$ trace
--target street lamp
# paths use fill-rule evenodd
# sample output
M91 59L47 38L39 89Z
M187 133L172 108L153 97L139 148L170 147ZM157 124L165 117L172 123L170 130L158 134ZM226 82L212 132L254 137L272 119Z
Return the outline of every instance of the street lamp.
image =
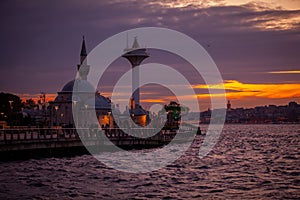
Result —
M85 121L84 124L86 128L88 126L87 121L88 123L88 114L87 109L88 111L88 105L86 104L84 105L85 109L85 114L86 118L85 116Z
M79 101L74 100L73 103L76 116L75 124L77 128L78 126L78 117L77 106L77 102ZM74 115L73 114L73 116L74 116ZM74 122L74 119L73 120Z
M54 107L56 111L56 127L58 123L58 114L57 114L59 107L57 106Z
M4 113L2 111L1 113L1 119L5 118L4 117Z
M63 120L64 114L62 112L60 115L61 119L60 120L63 126L65 124Z
M112 112L108 111L109 123L109 129L111 126L110 122L111 123L110 117L111 119L111 113Z
M10 125L13 125L14 118L13 115L13 106L12 105L13 101L11 100L9 101L10 107L10 113L9 111L10 116L9 114L11 121L12 124Z
M10 105L10 109L12 110L13 108L12 103L14 102L11 100L9 101Z

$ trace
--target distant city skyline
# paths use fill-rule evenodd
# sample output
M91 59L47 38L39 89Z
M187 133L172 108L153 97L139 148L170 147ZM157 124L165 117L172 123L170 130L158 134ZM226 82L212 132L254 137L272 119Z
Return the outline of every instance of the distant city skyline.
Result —
M300 51L300 37L299 33L300 5L295 1L290 0L286 1L277 0L272 2L265 0L254 3L246 0L240 1L231 0L217 1L210 0L203 3L196 1L166 1L162 2L150 1L114 0L112 1L63 1L56 3L49 1L28 1L24 2L14 1L5 1L0 3L1 15L0 21L3 28L0 34L1 52L0 79L0 92L14 93L22 98L34 98L44 91L51 100L56 96L56 92L60 91L65 81L74 78L81 42L82 35L86 36L87 48L88 52L105 39L119 32L138 27L151 26L170 28L183 32L198 41L208 52L216 63L223 77L227 98L231 100L233 107L242 107L246 108L269 104L284 105L291 101L300 102L300 59L298 55ZM127 71L130 67L126 61L120 58L109 68L98 89L105 96L110 96L111 88L121 74ZM157 61L165 63L179 70L188 77L194 77L193 71L181 59L174 59L171 54L162 56L154 50L147 62ZM151 102L165 103L172 98L161 88L149 86L141 90L141 103ZM205 110L209 105L209 95L206 88L217 89L217 85L206 86L199 76L195 76L192 83L200 102L201 110ZM120 48L125 48L126 42L124 38L124 44L120 44ZM139 35L141 44L143 44L143 37Z

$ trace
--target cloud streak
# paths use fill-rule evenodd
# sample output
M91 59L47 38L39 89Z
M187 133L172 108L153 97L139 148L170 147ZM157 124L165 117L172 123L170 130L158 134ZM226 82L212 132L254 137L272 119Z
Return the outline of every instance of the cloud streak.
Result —
M209 95L211 94L198 94L198 98L207 98L213 96L213 95L218 96L226 95L227 98L233 99L237 99L250 98L248 97L255 98L267 98L272 99L295 98L300 98L300 93L299 89L300 87L300 83L280 84L281 83L267 84L245 83L240 82L236 80L228 80L224 84L208 85L197 85L193 87L196 89L219 89L223 85L226 90L226 94L220 93Z
M267 73L274 74L300 74L300 70L287 70L285 71L273 71Z

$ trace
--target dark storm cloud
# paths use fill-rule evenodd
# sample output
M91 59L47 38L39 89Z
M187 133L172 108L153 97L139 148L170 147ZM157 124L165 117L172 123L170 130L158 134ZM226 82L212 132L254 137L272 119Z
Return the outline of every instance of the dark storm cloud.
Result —
M211 55L217 64L225 79L237 79L248 82L279 81L291 81L291 79L300 80L297 76L285 76L278 80L278 76L261 74L254 77L249 76L249 72L265 72L270 71L299 69L300 35L299 22L288 22L294 17L300 15L299 11L273 10L268 10L256 4L250 4L243 6L224 6L201 8L193 6L182 8L168 8L155 4L150 4L147 0L137 1L87 1L1 1L1 14L0 20L2 29L0 34L1 54L0 72L2 76L0 82L0 91L25 92L35 93L39 91L55 92L61 88L63 83L75 76L76 65L79 60L78 55L80 50L81 36L86 34L88 50L90 50L106 38L121 31L142 26L157 26L175 29L192 37L201 43ZM276 21L282 20L278 26L268 29L263 29L266 24L276 25ZM292 26L284 29L284 23ZM192 76L192 72L187 70L187 74ZM168 61L174 65L181 65Z

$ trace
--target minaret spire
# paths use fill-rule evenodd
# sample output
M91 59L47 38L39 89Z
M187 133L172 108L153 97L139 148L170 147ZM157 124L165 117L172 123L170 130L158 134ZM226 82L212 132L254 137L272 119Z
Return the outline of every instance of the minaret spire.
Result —
M82 44L80 56L80 64L86 64L87 51L86 53L86 51L85 38L83 34L83 39Z
M78 78L82 80L87 80L87 76L89 72L90 67L91 66L87 65L87 54L85 42L85 38L83 35L82 45L80 55L80 64L77 65L77 69L79 74L79 77Z
M136 49L140 48L140 46L137 40L137 36L134 37L134 42L132 46L132 49Z

